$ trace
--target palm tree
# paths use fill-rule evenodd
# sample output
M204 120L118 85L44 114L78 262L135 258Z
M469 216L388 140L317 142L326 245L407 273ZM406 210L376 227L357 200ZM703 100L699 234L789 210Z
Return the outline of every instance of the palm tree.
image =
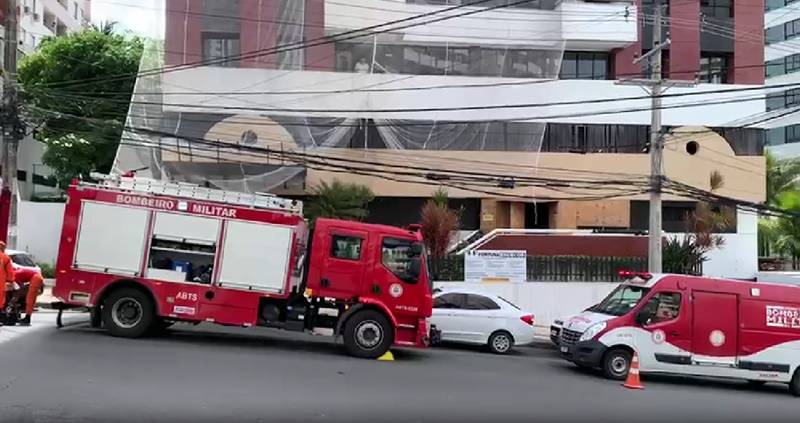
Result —
M105 35L113 35L116 31L119 22L113 21L105 21L98 24L93 24L91 27L93 31L99 32Z
M706 254L711 251L724 245L724 238L716 233L732 224L735 210L728 207L717 208L706 202L699 202L694 211L685 216L686 233L681 237L674 237L667 239L663 248L662 257L662 265L665 272L683 274L700 274L700 265L707 260ZM724 186L724 178L717 170L709 175L710 192L716 192Z
M781 198L791 193L797 192L800 187L800 160L780 160L767 150L765 153L767 174L766 191L766 201L769 206L783 208L785 201ZM791 222L783 222L784 219L762 218L759 222L759 257L768 257L775 253L780 254L787 253L795 257L792 252L790 238L792 233ZM794 258L793 268L798 266Z
M448 207L448 195L447 191L443 189L439 189L434 194L424 205L421 210L421 229L424 242L431 259L431 272L435 278L439 277L440 266L442 261L447 255L447 251L454 233L460 226L460 217L458 212Z
M800 179L800 160L788 159L781 160L777 158L771 152L765 152L767 175L766 197L768 205L777 206L780 204L780 197L783 193L797 190Z
M334 180L330 184L324 181L311 189L311 193L314 197L307 206L305 213L307 219L313 223L318 217L360 221L368 216L367 206L374 198L373 192L366 186L353 183L344 183L338 180Z

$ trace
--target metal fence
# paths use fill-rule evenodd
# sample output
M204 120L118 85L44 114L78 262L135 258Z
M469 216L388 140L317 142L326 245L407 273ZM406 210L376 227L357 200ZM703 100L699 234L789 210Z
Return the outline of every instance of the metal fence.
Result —
M618 270L646 271L647 267L647 257L600 257L578 256L527 256L527 281L591 282L608 282L618 280ZM442 281L464 281L464 255L453 255L432 263L432 272L435 280Z

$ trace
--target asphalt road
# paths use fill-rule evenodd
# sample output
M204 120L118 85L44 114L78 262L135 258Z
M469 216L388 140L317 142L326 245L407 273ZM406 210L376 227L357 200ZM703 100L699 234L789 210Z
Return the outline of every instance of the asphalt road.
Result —
M398 421L509 422L570 421L599 422L718 421L731 422L800 421L800 398L793 398L782 384L752 389L743 383L669 377L645 378L645 391L629 391L595 374L583 372L559 358L554 350L544 347L524 347L511 356L496 356L471 348L445 348L397 351L394 363L347 358L329 339L257 329L232 329L210 326L180 327L165 337L134 340L114 338L83 325L58 330L48 324L55 316L41 314L35 327L0 344L0 422L185 422L293 421L302 422L391 422Z

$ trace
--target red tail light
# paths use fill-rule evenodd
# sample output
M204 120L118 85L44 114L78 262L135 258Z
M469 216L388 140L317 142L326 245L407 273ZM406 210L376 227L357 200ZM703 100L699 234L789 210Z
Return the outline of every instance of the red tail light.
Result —
M533 326L534 324L534 316L532 315L524 315L526 316L522 316L520 319L529 325Z

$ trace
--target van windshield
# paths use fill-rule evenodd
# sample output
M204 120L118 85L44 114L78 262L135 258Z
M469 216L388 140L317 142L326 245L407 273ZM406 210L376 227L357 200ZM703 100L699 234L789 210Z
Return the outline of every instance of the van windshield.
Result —
M622 284L613 291L600 303L590 309L591 311L604 314L616 316L622 316L635 307L638 303L646 294L649 290L649 288Z

